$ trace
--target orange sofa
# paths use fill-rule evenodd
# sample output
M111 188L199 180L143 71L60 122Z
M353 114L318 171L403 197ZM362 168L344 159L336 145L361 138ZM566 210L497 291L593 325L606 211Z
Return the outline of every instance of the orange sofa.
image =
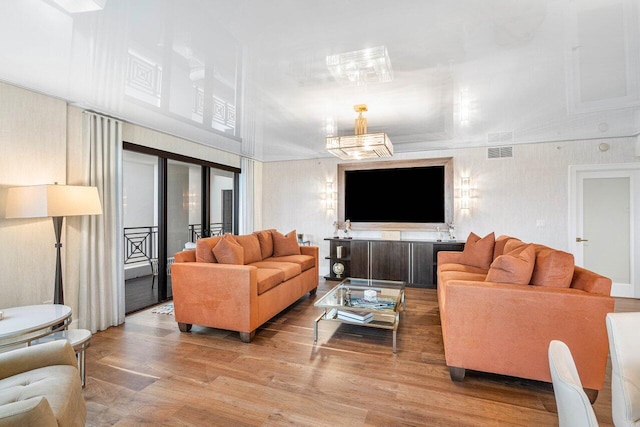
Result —
M551 382L547 351L551 340L561 340L569 346L575 360L582 383L593 403L603 386L608 354L608 342L605 319L607 313L614 311L614 299L610 296L611 280L595 273L574 265L573 255L538 244L528 244L505 235L494 240L494 233L481 238L471 232L463 252L439 252L437 263L438 284L437 289L446 361L452 380L463 381L466 369Z
M315 294L319 281L318 246L298 246L295 230L284 235L275 230L263 230L246 235L236 236L229 234L197 240L195 249L179 252L174 255L175 261L171 267L172 284L175 319L182 333L190 331L193 324L239 332L241 340L248 343L254 336L256 329L309 292Z

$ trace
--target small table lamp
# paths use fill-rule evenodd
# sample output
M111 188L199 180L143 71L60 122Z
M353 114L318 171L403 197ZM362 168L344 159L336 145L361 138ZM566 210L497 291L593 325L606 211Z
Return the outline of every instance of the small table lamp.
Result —
M63 220L65 216L92 215L102 214L101 205L97 187L61 185L44 185L17 187L9 188L7 195L6 218L31 218L52 217L56 242L55 246L57 251L56 270L54 288L54 304L64 304L61 259L61 243L60 243Z

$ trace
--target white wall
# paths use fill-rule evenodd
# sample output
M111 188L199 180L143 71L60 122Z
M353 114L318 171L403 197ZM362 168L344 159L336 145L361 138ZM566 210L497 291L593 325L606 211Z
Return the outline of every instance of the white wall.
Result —
M620 163L637 161L634 152L635 138L515 145L513 158L487 160L486 148L476 148L395 155L394 160L416 158L454 157L454 182L456 198L454 202L454 220L457 240L465 240L470 232L482 235L492 232L513 235L523 240L545 244L563 250L568 250L568 166L576 164ZM313 244L320 246L320 260L328 255L328 243L322 239L332 236L332 223L337 217L336 212L327 212L324 206L324 192L327 179L336 182L338 159L328 158L304 161L263 163L263 181L262 228L276 228L285 233L293 229L306 234ZM471 209L467 212L459 209L459 185L461 176L470 176L472 191ZM401 232L401 239L435 239L435 232ZM353 231L355 237L380 237L380 231ZM607 142L611 148L605 152L598 151L598 144ZM321 262L321 274L328 274L328 262Z
M66 184L66 135L67 107L66 102L5 84L0 82L0 269L2 276L0 283L0 309L20 305L37 304L53 300L55 269L55 237L51 218L31 219L5 219L7 187L57 183ZM62 240L64 251L66 242L64 234ZM68 299L73 302L73 295Z

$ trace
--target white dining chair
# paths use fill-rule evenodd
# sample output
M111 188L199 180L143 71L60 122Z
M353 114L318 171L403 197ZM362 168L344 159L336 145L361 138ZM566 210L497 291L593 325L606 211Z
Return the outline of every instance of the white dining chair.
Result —
M640 312L629 312L625 313L607 313L606 322L612 366L612 380L611 384L612 402L612 416L615 427L640 426Z
M564 342L557 340L552 340L549 346L548 353L549 363L559 422L559 427L596 427L599 425L590 401L582 386L575 363L569 348Z

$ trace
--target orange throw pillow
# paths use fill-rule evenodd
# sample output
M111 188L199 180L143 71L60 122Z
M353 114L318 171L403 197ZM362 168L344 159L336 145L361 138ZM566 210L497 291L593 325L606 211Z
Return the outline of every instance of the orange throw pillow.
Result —
M244 264L250 264L254 262L262 261L262 255L259 240L256 234L249 234L247 235L242 235L234 236L236 241L244 250Z
M532 276L531 281L531 285L565 288L571 287L575 266L573 254L539 245L535 245L536 255L535 267Z
M532 245L526 245L526 248L518 248L515 252L502 255L497 257L491 265L487 275L485 281L489 282L508 283L524 285L528 285L532 275L536 257L535 250Z
M272 232L276 230L272 229L266 229L268 230L257 231L253 233L257 235L259 242L261 251L261 255L262 259L270 258L273 254L273 243Z
M494 231L481 238L474 233L470 233L464 247L461 258L461 263L465 265L472 266L485 269L489 269L493 259L493 255L495 240L495 236Z
M236 242L235 238L230 234L225 234L215 247L212 250L218 262L224 264L231 264L244 265L244 250L242 246Z
M295 229L284 235L277 231L272 231L273 245L273 256L276 257L291 255L300 255L300 248L298 243Z

